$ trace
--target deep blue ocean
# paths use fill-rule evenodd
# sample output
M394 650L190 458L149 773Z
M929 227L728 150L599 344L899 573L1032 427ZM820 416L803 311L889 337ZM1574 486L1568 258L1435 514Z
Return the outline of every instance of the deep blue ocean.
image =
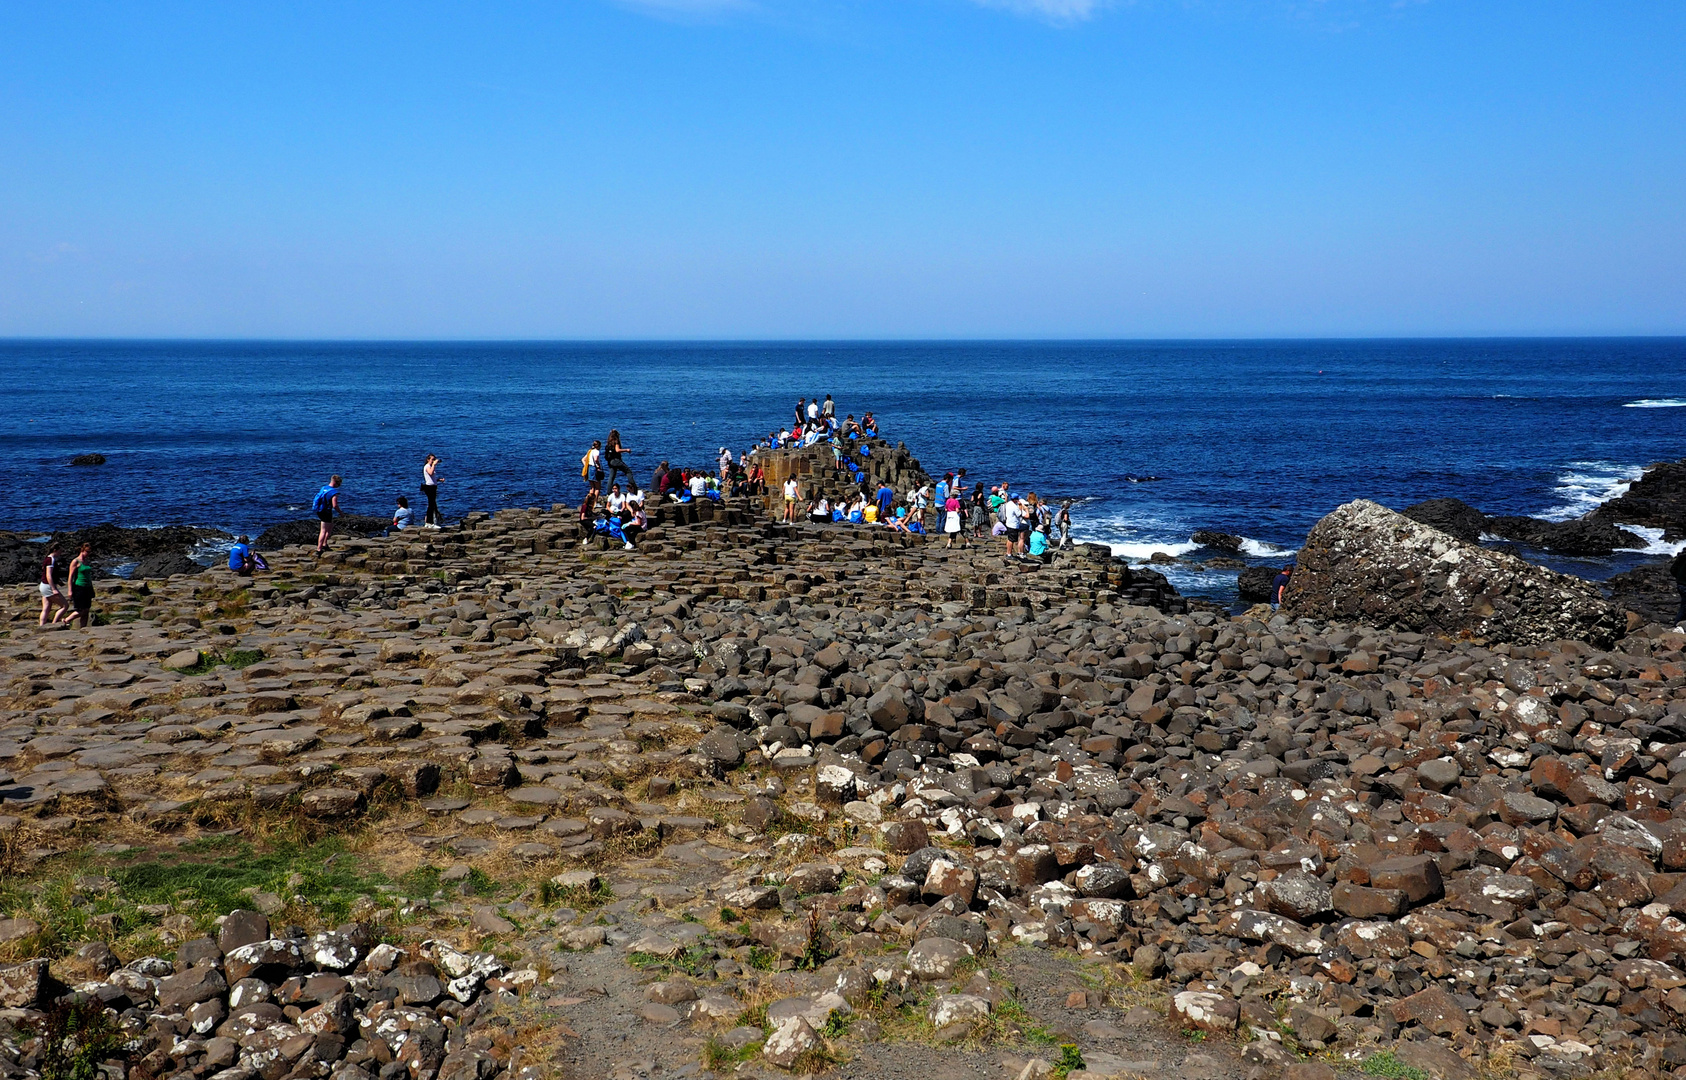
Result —
M1075 499L1076 533L1134 557L1195 554L1189 533L1202 527L1247 537L1251 561L1277 561L1333 506L1362 496L1399 508L1426 498L1454 495L1488 512L1571 518L1614 495L1650 461L1686 458L1686 339L1477 340L1054 343L393 343L0 341L9 407L0 413L0 442L10 474L0 489L0 527L31 531L112 521L123 525L202 524L245 533L300 516L330 472L344 474L347 510L386 515L400 492L416 499L424 454L442 455L441 500L446 513L578 501L580 456L590 441L617 427L642 478L662 459L709 466L723 445L738 453L790 416L797 398L833 394L840 414L875 411L885 437L906 442L932 474L966 466L972 478ZM1189 594L1232 597L1234 576L1181 565L1167 575ZM1649 551L1603 560L1547 559L1564 571L1598 579L1668 550L1653 542ZM68 468L74 454L105 453L104 467Z

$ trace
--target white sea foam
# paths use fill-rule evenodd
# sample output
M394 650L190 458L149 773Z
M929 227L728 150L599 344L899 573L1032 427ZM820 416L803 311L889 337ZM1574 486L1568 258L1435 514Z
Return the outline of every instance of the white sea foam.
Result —
M1623 404L1627 408L1643 408L1647 409L1662 408L1673 408L1686 407L1686 399L1672 398L1662 399L1643 399Z
M1297 549L1280 547L1269 543L1249 538L1244 538L1240 550L1242 554L1257 558L1269 558L1296 553Z
M1686 542L1669 543L1664 541L1664 529L1622 524L1619 527L1639 536L1646 541L1645 546L1640 548L1620 549L1652 555L1663 555L1672 556L1686 549Z
M1141 542L1109 543L1113 555L1136 561L1145 561L1156 553L1163 553L1176 557L1180 557L1198 549L1201 546L1190 542L1171 542L1161 543Z
M1630 483L1643 476L1643 468L1602 461L1578 461L1571 463L1567 471L1560 475L1554 493L1560 503L1536 515L1548 521L1565 521L1583 516L1600 505L1625 493Z

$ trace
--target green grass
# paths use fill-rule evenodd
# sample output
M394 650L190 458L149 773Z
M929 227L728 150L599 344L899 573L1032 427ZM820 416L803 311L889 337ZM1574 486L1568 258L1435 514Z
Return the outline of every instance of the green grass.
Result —
M1053 1031L1045 1026L1027 1011L1017 997L1009 993L996 1007L992 1015L993 1023L997 1026L1010 1025L1017 1028L1020 1036L1028 1043L1043 1046L1055 1046L1058 1042L1058 1038Z
M50 954L67 944L101 936L99 916L115 916L116 938L145 933L159 920L140 911L141 906L169 904L176 912L190 915L202 930L209 930L217 916L237 908L251 908L253 891L272 892L290 903L295 895L304 898L306 908L287 913L293 920L331 925L346 921L354 904L362 897L379 895L382 886L392 884L385 875L370 871L339 837L330 837L308 844L278 843L261 848L235 837L209 837L185 843L174 851L141 853L115 857L74 856L57 864L50 875L32 878L7 874L0 882L0 913L34 918L45 927L37 946ZM109 877L116 887L100 892L84 892L75 886L76 877L93 874Z
M181 675L192 676L208 674L217 667L224 666L239 670L249 667L264 659L264 653L260 650L227 649L213 652L203 652L199 663L179 671Z
M441 870L437 867L430 865L422 865L400 876L396 883L399 891L403 896L413 899L429 899L442 889Z
M1054 1080L1066 1080L1070 1073L1085 1068L1085 1063L1078 1046L1074 1044L1061 1044L1059 1056L1054 1062L1050 1075Z
M702 1059L706 1068L716 1071L726 1071L729 1066L752 1061L760 1052L764 1043L758 1041L749 1043L735 1050L727 1048L720 1040L718 1036L712 1036L704 1045Z
M100 1080L100 1065L107 1060L127 1057L123 1050L124 1038L113 1013L79 993L59 1000L48 1007L41 1019L26 1027L38 1037L41 1056L39 1071L42 1080Z
M639 952L631 953L627 960L629 965L639 970L675 971L697 978L702 978L713 971L714 950L704 945L694 945L670 960L652 954Z
M1360 1069L1364 1074L1391 1080L1429 1080L1428 1075L1424 1070L1400 1061L1392 1050L1386 1050L1370 1056L1361 1064Z
M605 881L599 879L589 887L576 886L562 887L547 881L540 885L540 897L543 904L569 907L579 911L590 911L613 901L615 897L612 887Z

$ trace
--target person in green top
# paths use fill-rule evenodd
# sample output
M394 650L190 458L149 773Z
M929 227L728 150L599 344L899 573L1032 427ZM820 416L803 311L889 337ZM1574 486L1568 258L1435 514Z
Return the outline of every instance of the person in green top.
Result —
M69 579L71 587L71 612L66 613L64 621L80 620L80 628L87 628L91 623L91 607L94 595L94 580L91 562L91 545L84 542L69 568Z

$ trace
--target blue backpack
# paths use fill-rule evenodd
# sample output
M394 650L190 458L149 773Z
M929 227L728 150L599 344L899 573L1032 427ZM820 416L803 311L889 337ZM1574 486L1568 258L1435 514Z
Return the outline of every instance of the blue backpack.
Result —
M312 512L320 513L331 508L332 501L338 493L338 489L329 485L324 487L317 493L312 504Z

